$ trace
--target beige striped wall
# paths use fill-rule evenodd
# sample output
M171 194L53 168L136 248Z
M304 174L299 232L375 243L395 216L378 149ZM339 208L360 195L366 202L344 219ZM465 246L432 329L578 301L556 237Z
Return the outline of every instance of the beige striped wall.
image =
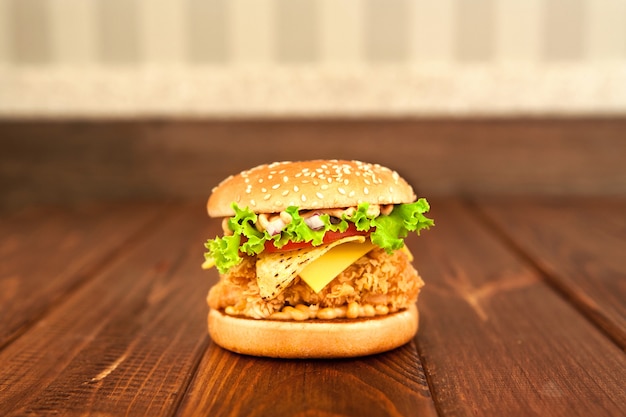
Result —
M626 110L626 0L0 0L0 116L139 116L143 115L208 116L494 114L623 114Z

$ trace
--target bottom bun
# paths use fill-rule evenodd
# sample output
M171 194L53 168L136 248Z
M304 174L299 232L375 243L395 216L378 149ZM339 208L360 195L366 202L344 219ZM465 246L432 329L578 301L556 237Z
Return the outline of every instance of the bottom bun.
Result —
M219 346L238 353L259 356L285 358L334 358L364 356L391 350L408 342L414 337L418 328L418 311L414 304L407 309L396 313L371 318L297 321L262 320L229 316L218 310L211 309L208 318L209 333L213 341Z

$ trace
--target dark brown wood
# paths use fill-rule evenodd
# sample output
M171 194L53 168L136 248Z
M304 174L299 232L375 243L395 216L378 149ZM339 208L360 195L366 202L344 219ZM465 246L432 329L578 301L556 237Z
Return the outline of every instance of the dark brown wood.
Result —
M508 199L504 201L475 201L495 228L501 232L507 241L533 263L550 283L574 303L592 320L602 328L626 351L626 199L539 199L525 199Z
M381 163L395 168L425 195L492 194L526 194L581 195L626 194L626 169L622 160L626 150L626 118L597 119L374 120L230 120L46 121L0 122L0 207L14 207L40 202L62 203L88 199L153 198L205 198L212 187L228 175L264 162L319 158L349 158Z
M3 416L56 414L63 415L90 415L169 416L175 410L208 342L205 297L211 282L200 268L203 250L202 243L209 231L203 209L180 207L161 216L159 224L139 242L115 255L114 259L100 271L93 271L94 277L68 296L42 319L0 352L0 408ZM133 214L124 209L113 218L119 218L124 214L135 217L145 210L139 209ZM100 220L94 217L91 226L97 228ZM121 239L115 228L111 227L111 233Z
M109 264L114 257L128 248L163 211L164 205L129 205L113 207L105 204L76 207L63 207L31 208L11 215L3 216L0 220L0 290L0 302L2 313L0 317L0 347L10 340L38 319L57 302Z
M198 368L198 363L207 343L205 294L216 277L215 270L208 273L200 270L204 238L215 234L217 225L207 220L203 209L186 206L163 213L143 239L115 254L114 259L101 271L93 271L93 278L71 293L40 321L0 352L0 379L5 387L0 393L0 409L7 415L60 413L64 414L145 415L172 415L184 393L188 393L180 411L180 415L196 415L200 409L212 415L293 415L320 412L330 415L413 415L417 410L422 415L436 415L414 344L410 344L392 352L367 358L339 361L287 361L253 358L233 354L211 345ZM106 220L93 215L85 226L91 230L107 224ZM233 397L231 387L245 386L248 397ZM198 372L193 385L186 387L194 372ZM128 213L129 209L122 209L114 218Z
M499 238L484 227L468 207L456 202L432 201L432 214L436 222L436 227L409 242L416 257L416 264L427 284L420 299L421 327L417 337L418 348L439 414L443 416L474 416L530 415L547 416L621 416L626 402L626 354L573 307L544 283L533 268L504 246ZM533 207L529 204L528 218L536 218Z
M207 351L178 415L183 416L207 415L214 416L380 416L437 416L414 344L410 343L391 352L363 358L339 360L281 360L249 357L235 354L213 345Z
M340 360L282 360L247 357L228 352L212 344L206 331L206 292L217 279L217 272L200 270L204 240L217 234L220 222L207 219L203 198L188 204L119 204L34 208L0 217L1 322L4 326L4 343L0 347L0 409L2 416L44 415L157 416L225 415L232 416L413 416L622 416L626 397L626 354L606 322L619 329L623 305L625 202L617 198L573 199L506 199L430 199L436 227L407 241L426 284L420 298L420 331L413 342L393 351L370 357ZM585 227L588 216L594 217L593 227Z

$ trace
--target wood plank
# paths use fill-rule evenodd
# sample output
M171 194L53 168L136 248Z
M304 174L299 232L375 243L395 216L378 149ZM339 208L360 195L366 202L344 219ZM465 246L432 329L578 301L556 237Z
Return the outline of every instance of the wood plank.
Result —
M47 314L43 319L0 352L0 407L4 416L58 414L62 415L153 416L169 416L174 412L209 340L206 325L207 308L205 298L211 281L200 268L203 257L203 243L210 231L202 204L166 212L148 236L120 252L114 261ZM113 218L133 214L123 210ZM138 213L145 214L145 210L139 209Z
M453 202L437 201L433 199L431 203L436 226L418 238L411 238L409 244L415 254L417 267L426 282L420 301L421 327L417 337L417 345L439 415L470 416L534 415L547 416L621 416L626 399L625 383L626 359L625 353L566 301L543 282L536 272L483 226L465 205ZM526 216L534 218L532 211Z
M626 171L622 157L626 152L626 118L603 119L543 119L321 120L228 120L46 121L0 122L1 151L0 156L0 207L15 207L42 201L64 203L69 200L133 198L141 197L158 198L205 198L215 183L228 175L264 162L318 158L351 158L380 163L395 168L426 195L483 194L581 194L585 195L626 194ZM527 169L530 160L534 169Z
M625 351L626 348L626 199L545 199L520 199L501 201L494 200L486 202L476 200L478 205L495 227L505 235L508 242L530 259L552 285L578 306L591 320L606 331Z
M182 416L208 415L213 416L369 416L436 416L435 407L413 342L390 352L363 358L335 360L284 360L265 358L256 358L232 353L212 344L200 364L198 373L192 383L177 415Z
M126 205L122 206L100 205L85 205L72 207L35 207L0 218L0 303L2 310L0 317L0 348L31 324L75 288L84 283L119 254L154 221L163 209L163 205Z

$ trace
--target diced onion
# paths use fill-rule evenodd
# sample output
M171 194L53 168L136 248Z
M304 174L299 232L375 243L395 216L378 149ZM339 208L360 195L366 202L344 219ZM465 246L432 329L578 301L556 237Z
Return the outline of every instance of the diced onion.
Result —
M283 230L286 225L284 221L279 217L271 221L266 225L266 229L269 234L272 235L279 234Z
M324 223L320 217L320 216L316 214L309 217L305 219L305 222L310 229L315 230L321 229L324 227Z

